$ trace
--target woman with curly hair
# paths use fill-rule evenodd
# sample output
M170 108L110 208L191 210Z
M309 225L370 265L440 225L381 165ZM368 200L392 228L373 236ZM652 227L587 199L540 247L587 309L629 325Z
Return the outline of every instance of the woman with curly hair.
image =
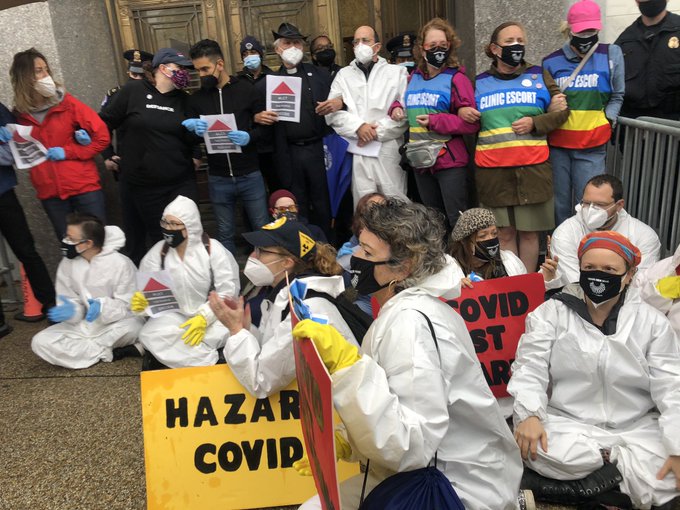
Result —
M336 432L336 449L344 457L370 461L366 489L369 493L382 481L393 474L427 467L437 456L437 466L449 480L466 508L503 510L517 507L517 498L522 469L521 458L498 405L485 380L464 320L439 298L453 299L459 295L459 281L455 277L451 259L443 252L444 220L433 209L388 197L386 202L369 207L361 217L363 228L359 236L360 248L352 258L353 283L360 293L371 294L381 305L380 313L364 338L360 350L350 344L332 327L306 320L299 323L293 334L298 338L311 338L332 375L334 404L345 428ZM342 509L358 508L364 477L363 473L341 484ZM307 509L321 508L317 495L300 508Z

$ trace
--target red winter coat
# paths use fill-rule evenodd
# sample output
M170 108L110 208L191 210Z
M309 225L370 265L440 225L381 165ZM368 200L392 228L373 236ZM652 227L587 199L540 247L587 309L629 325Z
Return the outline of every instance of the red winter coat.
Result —
M30 169L30 177L39 199L58 198L63 200L76 195L101 189L99 173L93 158L110 144L110 137L108 128L95 111L68 93L66 93L62 101L49 110L42 123L38 123L31 114L15 112L19 124L33 127L31 136L40 141L46 148L59 147L64 148L66 160L61 161L47 161ZM85 129L91 137L92 143L83 147L75 140L74 132L79 129Z

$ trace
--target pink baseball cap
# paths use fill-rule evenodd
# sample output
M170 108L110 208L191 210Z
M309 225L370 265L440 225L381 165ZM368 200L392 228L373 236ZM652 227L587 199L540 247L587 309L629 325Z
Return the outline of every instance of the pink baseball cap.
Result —
M567 16L567 21L571 28L571 33L579 33L588 30L602 30L601 13L600 8L598 4L592 0L579 0L570 7Z

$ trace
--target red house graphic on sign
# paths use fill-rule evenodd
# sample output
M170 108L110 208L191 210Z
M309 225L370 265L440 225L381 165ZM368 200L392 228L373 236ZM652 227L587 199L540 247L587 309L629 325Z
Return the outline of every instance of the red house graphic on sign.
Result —
M152 278L150 278L146 285L144 289L145 292L154 292L159 291L168 290L168 287L162 284L156 280Z
M285 82L281 82L272 92L272 101L284 101L295 102L295 94Z
M227 125L221 121L220 120L216 120L208 129L208 131L231 131L232 129Z

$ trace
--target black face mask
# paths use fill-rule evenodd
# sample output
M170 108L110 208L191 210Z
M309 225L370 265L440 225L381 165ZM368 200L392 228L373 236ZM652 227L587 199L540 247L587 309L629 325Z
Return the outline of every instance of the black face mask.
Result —
M491 261L500 260L500 243L497 237L492 239L490 239L476 243L475 245L474 256L482 260L486 260Z
M599 304L609 300L620 294L622 290L622 280L626 273L619 275L609 273L597 270L590 270L586 271L582 270L580 273L579 283L585 294L595 305Z
M573 35L570 41L570 45L575 48L580 54L585 55L599 40L598 34L594 34L593 36L587 37L580 37Z
M274 219L278 219L282 217L286 217L288 221L298 221L298 212L286 211L282 213L275 213L274 218Z
M389 261L374 262L354 256L350 258L350 265L351 283L358 293L362 295L370 295L388 286L389 283L382 285L375 280L374 273L375 266L387 264Z
M650 18L654 18L663 12L666 8L667 4L667 0L649 0L644 2L640 2L638 5L640 11L642 15Z
M68 259L74 259L82 254L76 250L77 245L86 241L81 241L81 243L73 244L65 243L63 240L61 243L61 249L62 255Z
M513 44L506 46L501 46L502 50L500 60L509 66L514 67L520 65L524 58L525 52L525 46L522 44Z
M425 51L425 57L428 64L438 69L445 65L450 55L450 50L443 47L436 47Z
M200 83L201 89L211 89L217 87L219 81L218 78L213 75L207 75L209 76L204 76L200 78Z
M185 237L181 230L170 230L160 227L165 241L170 247L175 248L181 244L185 239Z
M326 49L316 53L314 56L314 59L319 65L328 67L334 62L336 57L336 53L334 49Z

